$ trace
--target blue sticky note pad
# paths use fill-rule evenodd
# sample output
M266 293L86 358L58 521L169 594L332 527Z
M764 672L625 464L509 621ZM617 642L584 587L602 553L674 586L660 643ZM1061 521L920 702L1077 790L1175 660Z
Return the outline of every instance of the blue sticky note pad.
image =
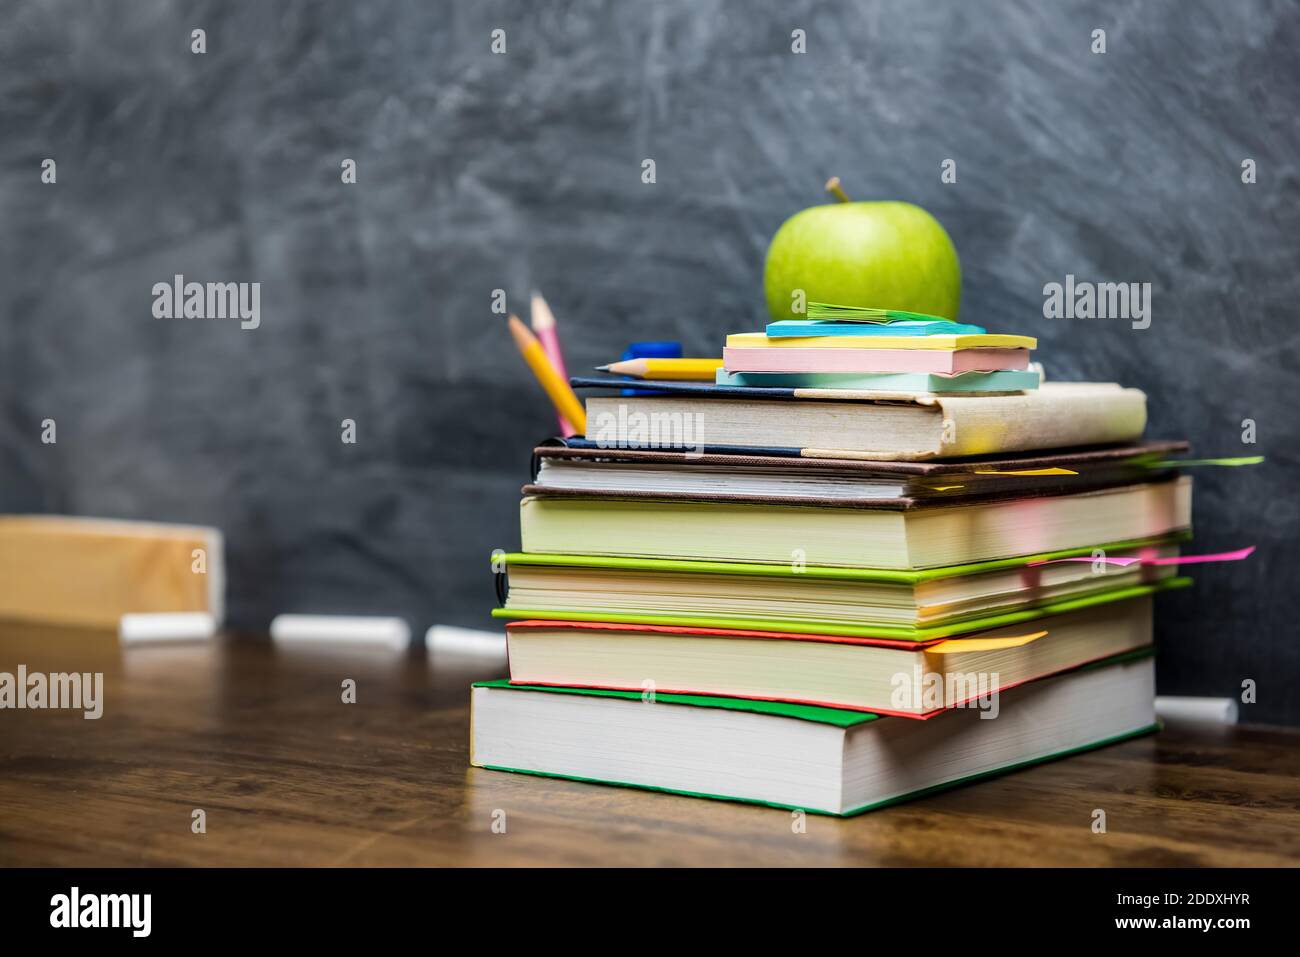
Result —
M766 335L770 338L823 336L881 336L888 337L911 336L984 334L986 329L975 325L942 321L935 322L910 320L881 324L877 323L807 320L783 320L766 325Z
M830 389L920 393L979 393L1024 391L1038 389L1040 377L1036 371L1010 370L987 372L967 372L951 375L920 373L851 373L834 372L812 373L729 373L718 369L715 382L718 386L805 389Z
M662 340L660 341L647 341L631 343L621 356L621 360L627 360L643 358L681 358L683 354L681 343L676 341ZM621 394L625 396L650 395L655 393L646 390L636 389L624 389Z

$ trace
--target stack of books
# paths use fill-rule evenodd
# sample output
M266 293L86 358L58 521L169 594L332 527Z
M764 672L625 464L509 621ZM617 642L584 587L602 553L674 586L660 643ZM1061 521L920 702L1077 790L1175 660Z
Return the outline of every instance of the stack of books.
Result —
M1144 442L1145 395L1117 385L1045 383L1028 359L1035 340L917 316L823 308L801 323L774 323L763 333L730 336L715 382L640 380L574 378L574 386L606 391L587 400L587 436L552 441L534 450L534 473L521 502L522 551L508 556L497 616L507 618L510 679L474 686L471 761L479 766L846 815L1154 730L1152 598L1189 582L1178 575L1179 548L1190 528L1190 480L1177 469L1183 442Z

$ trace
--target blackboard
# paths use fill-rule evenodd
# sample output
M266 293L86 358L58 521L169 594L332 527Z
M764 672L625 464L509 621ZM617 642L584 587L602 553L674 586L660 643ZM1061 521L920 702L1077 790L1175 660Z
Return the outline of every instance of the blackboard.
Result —
M496 288L519 310L534 285L544 291L560 320L572 370L609 361L632 339L678 338L692 354L716 353L723 334L760 327L765 243L787 215L823 200L822 181L837 173L855 199L906 199L931 209L953 236L964 267L963 319L1040 337L1040 357L1053 378L1123 381L1150 394L1150 437L1189 437L1201 456L1266 454L1266 466L1197 473L1196 551L1260 546L1248 563L1198 568L1196 588L1159 601L1160 691L1235 696L1246 678L1259 684L1248 720L1300 722L1297 568L1297 303L1300 299L1299 6L1290 2L967 3L648 2L611 4L258 2L148 4L9 2L0 36L0 508L213 523L227 533L232 621L258 628L280 611L402 613L420 630L434 621L490 628L489 551L517 545L517 496L533 441L551 432L551 415L489 308ZM1152 326L1043 318L1043 285L1065 279L1152 282ZM190 280L261 282L261 325L153 317L151 287L180 273ZM57 443L40 442L42 420L56 420ZM341 442L342 420L355 421L357 443ZM57 182L41 182L44 159L56 160ZM504 30L505 54L491 52L493 30ZM344 160L356 161L356 183L342 182ZM645 158L655 160L655 183L641 181ZM193 53L193 30L203 29L206 53ZM940 181L951 158L957 182Z

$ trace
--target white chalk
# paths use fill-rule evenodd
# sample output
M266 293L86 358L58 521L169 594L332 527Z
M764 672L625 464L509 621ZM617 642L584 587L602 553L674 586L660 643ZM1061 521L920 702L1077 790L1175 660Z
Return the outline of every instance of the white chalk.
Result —
M208 639L216 633L216 621L212 614L205 612L189 612L185 613L130 613L122 615L119 622L119 637L125 643L188 641Z
M410 627L404 619L393 617L377 617L281 614L272 619L270 629L271 637L276 643L362 646L403 650L410 645Z
M450 654L506 662L506 634L489 632L444 625L433 625L426 633L426 647L431 658L440 655Z
M1190 696L1157 696L1155 700L1156 713L1160 718L1181 721L1192 721L1234 724L1238 721L1238 709L1237 702L1231 698L1194 697Z

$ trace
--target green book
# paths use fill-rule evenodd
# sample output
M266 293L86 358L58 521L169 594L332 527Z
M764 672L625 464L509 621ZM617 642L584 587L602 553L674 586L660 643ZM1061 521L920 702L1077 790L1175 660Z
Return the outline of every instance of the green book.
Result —
M504 555L509 584L503 607L492 611L495 618L588 621L790 632L836 636L923 641L986 630L1186 586L1191 580L1177 576L1176 566L1100 561L1093 557L1097 549L1112 560L1140 554L1165 559L1178 555L1178 536L1163 537L924 570L904 570L525 553Z
M471 764L485 768L769 805L829 815L857 814L969 782L1155 731L1153 659L1149 648L1001 692L991 692L925 720L776 702L655 692L652 677L641 691L618 691L487 682L472 688Z
M611 495L593 491L578 495L526 494L520 504L521 551L536 553L900 570L922 570L1094 546L1100 542L1168 535L1191 527L1191 479L1182 477L1169 481L1153 481L1059 494L932 504L902 509L851 505L811 505L774 495L767 501L733 501L692 493L660 497Z
M795 576L820 579L917 583L1010 569L1020 569L1036 563L1093 556L1098 551L1113 558L1132 554L1144 549L1154 549L1153 554L1164 554L1158 550L1190 540L1190 531L1180 530L1169 534L1114 541L1086 546L1034 552L1013 557L919 569L825 566L813 564L797 566L787 562L769 563L734 561L719 561L524 552L494 554L491 559L503 561L508 567L531 565L599 568L646 569L660 572L709 573L783 578Z

